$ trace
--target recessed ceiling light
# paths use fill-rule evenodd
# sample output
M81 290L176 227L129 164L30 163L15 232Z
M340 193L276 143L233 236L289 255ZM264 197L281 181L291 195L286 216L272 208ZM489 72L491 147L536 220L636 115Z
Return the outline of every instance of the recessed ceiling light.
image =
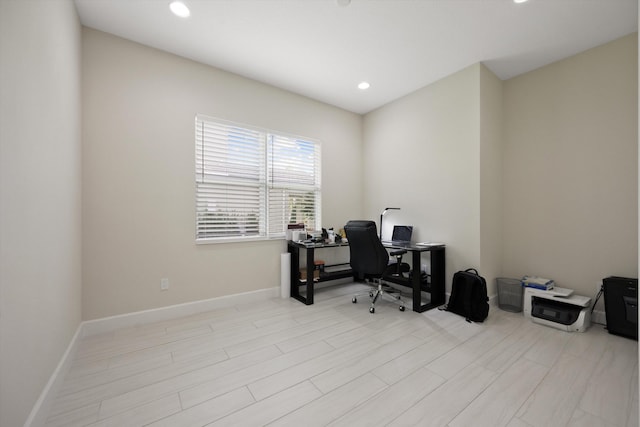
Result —
M521 3L524 3L529 0L513 0L515 4L516 2L517 4Z
M172 1L169 6L171 11L177 16L184 18L186 18L190 16L190 11L189 9L183 2L179 1Z
M358 87L359 89L364 90L368 89L370 86L370 84L368 82L364 81L360 83L359 82Z

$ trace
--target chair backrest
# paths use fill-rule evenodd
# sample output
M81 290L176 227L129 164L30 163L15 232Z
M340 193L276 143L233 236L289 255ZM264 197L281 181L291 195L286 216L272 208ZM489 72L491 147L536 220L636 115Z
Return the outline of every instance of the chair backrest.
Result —
M382 244L378 236L375 222L367 220L352 220L347 223L344 228L349 243L350 253L350 265L356 275L361 278L372 276L380 277L388 266L389 257L388 253Z

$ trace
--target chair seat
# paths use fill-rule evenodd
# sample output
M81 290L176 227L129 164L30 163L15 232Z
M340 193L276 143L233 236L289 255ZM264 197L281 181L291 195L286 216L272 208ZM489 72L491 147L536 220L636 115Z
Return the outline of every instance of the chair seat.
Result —
M393 278L408 279L408 275L405 275L405 273L409 273L411 269L408 263L400 263L399 265L396 263L390 263L383 273L381 278Z
M398 270L398 264L394 262L395 263L390 263L383 274L384 275L385 275L398 272L398 271L402 273L406 273L410 272L411 268L409 264L405 263L401 263Z

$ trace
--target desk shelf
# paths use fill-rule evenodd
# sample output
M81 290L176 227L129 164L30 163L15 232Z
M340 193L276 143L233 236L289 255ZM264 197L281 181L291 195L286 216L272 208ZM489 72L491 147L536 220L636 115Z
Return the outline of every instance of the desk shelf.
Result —
M401 278L388 276L383 277L383 281L389 282L409 288L413 288L413 283L412 278L406 277L408 278ZM423 292L431 293L431 284L429 281L421 280L420 285L420 290Z
M350 268L349 264L337 264L333 265L328 265L324 267L324 271L319 273L319 277L314 277L313 282L317 283L334 280L345 278L352 277L353 273L351 268ZM307 278L300 277L301 273L298 269L298 275L300 278L298 280L299 286L306 285Z

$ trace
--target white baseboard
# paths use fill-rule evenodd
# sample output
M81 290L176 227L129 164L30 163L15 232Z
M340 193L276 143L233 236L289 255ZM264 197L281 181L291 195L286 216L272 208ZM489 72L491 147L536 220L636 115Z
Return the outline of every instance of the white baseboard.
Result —
M83 322L83 327L82 336L84 337L108 332L123 328L172 319L176 318L200 313L212 310L231 306L237 304L243 304L257 302L280 296L280 287L273 287L254 291L230 295L180 304L164 307L91 320Z
M606 316L605 311L599 310L593 310L591 318L591 322L594 323L607 326L606 325Z
M70 368L76 352L78 343L82 335L83 323L80 323L64 354L40 395L26 421L23 427L39 427L44 425L56 395L62 384L66 375Z
M275 287L260 290L197 301L165 307L81 322L60 361L40 395L23 427L39 427L44 425L54 399L74 359L79 341L82 337L108 332L118 329L181 317L239 304L258 302L280 296L280 287Z
M493 307L498 308L498 295L496 294L492 295L489 295L489 303L490 307Z

